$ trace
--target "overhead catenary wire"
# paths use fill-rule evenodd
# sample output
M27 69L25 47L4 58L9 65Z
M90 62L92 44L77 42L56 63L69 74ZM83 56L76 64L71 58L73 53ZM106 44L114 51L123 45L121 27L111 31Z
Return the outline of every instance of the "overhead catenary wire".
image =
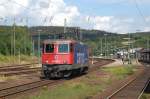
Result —
M35 10L40 10L40 8L33 9L25 6L21 4L20 4L13 0L9 0L9 1L18 5L31 12L38 13L40 14L38 15L41 15L40 12L39 12ZM45 14L46 18L45 16L43 20L42 18L42 23L45 24L48 20L47 14ZM50 23L53 19L54 15L52 16L50 16ZM49 0L49 5L51 2L51 0ZM39 39L40 39L40 33L39 35ZM27 20L26 23L28 24ZM43 13L41 14L45 15ZM41 46L39 45L38 45L39 47ZM40 48L37 49L40 50ZM39 41L41 40L37 40ZM27 19L28 21L28 18ZM22 19L21 18L21 20L22 20ZM26 51L25 50L25 52L26 52ZM39 60L39 62L40 62L40 61Z
M7 2L11 2L18 5L22 7L30 12L35 13L39 13L39 15L41 15L40 12L37 11L41 9L40 7L38 8L34 8L34 9L23 5L13 0L7 0ZM45 17L44 18L44 19L49 15L42 13L42 15L47 16ZM49 6L50 6L51 0L49 0L48 4L49 2ZM50 16L50 18L53 17L55 15L51 15L53 16ZM2 4L6 4L7 3L2 3ZM53 19L54 18L52 18L52 19ZM45 21L45 23L46 23L46 22ZM0 4L0 5L1 5L1 4Z
M138 0L134 0L135 4L135 6L140 15L144 22L147 27L148 25L148 24L143 13L142 12L137 1ZM147 39L147 49L149 49L149 36Z
M135 4L135 6L139 14L143 20L146 26L147 25L148 25L144 15L140 8L138 3L137 0L133 0Z
M37 8L33 9L29 7L27 7L19 3L17 3L17 2L13 0L9 0L9 1L18 5L31 12L38 13L40 12L35 12L33 11L40 10L42 8ZM51 2L51 0L49 2L49 6ZM45 14L46 16L48 15L46 14ZM43 13L42 12L42 14L43 14Z
M12 56L12 53L15 58L16 50L16 46L15 42L16 44L15 39L15 30L16 20L16 16L14 16L14 17L13 21L14 19L13 26L13 36L12 37L13 41L11 40L11 54ZM4 5L2 6L7 5L8 2L11 2L18 5L27 10L31 12L38 13L40 14L38 15L41 15L40 12L34 10L40 10L40 8L37 8L33 9L25 6L21 4L16 2L17 1L12 0L8 0L5 2L0 4L0 7L2 5ZM26 18L21 17L20 19L19 17L19 22L23 23L24 21L25 19L26 21L27 27L28 25L28 17ZM0 17L0 20L4 21L4 22L9 18ZM47 23L46 22L48 18L49 17L44 17L45 19L44 18L45 21L42 20L43 23ZM51 19L50 20L54 19L51 17L50 17ZM25 54L26 52L26 47L25 49ZM28 33L28 30L27 31ZM12 43L13 42L13 45Z
M40 9L42 8L40 8L32 9L21 4L16 2L17 1L11 0L7 0L9 1L22 7L30 11L34 11Z

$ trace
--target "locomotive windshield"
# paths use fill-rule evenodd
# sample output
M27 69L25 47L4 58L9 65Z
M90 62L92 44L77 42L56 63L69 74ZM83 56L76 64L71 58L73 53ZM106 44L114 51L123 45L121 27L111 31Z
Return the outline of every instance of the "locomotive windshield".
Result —
M69 44L59 44L58 48L58 52L61 53L68 53L68 48L69 50L68 45Z
M53 53L54 51L54 44L46 44L46 49L45 47L46 51L45 49L46 53Z

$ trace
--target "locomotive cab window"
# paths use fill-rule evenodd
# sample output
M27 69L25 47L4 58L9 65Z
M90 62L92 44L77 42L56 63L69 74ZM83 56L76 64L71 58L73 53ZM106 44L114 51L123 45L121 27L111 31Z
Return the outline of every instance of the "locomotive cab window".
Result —
M46 53L53 53L54 51L54 44L46 44L46 48L45 49Z
M58 48L58 52L61 53L68 53L68 48L69 50L68 45L69 44L59 44Z

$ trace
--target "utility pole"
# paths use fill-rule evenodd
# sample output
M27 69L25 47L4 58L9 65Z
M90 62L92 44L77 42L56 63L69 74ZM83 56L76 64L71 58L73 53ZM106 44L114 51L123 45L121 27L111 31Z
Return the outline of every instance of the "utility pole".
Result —
M101 37L101 57L103 52L102 47L103 39Z
M107 58L107 54L106 56L107 52L107 34L104 34L105 38L105 58Z
M19 64L21 64L21 56L20 53L21 55L20 51L20 47L19 49Z
M83 38L80 26L79 29L79 40L82 40L82 36Z
M40 36L40 32L43 30L38 30L38 53L39 65L41 61L41 56L40 43L40 38L41 40Z
M13 32L11 33L11 42L10 42L11 43L11 56L13 57ZM13 28L13 25L12 25L12 28ZM12 31L13 31L13 30Z
M147 37L147 49L149 49L150 47L149 37L148 39Z
M149 40L149 38L147 38L147 51L150 50L150 46L148 45L150 45ZM147 53L147 59L149 59L149 55Z
M32 50L31 48L32 52L32 60L34 60L35 53L34 50L34 41L33 39L31 46L32 44Z
M78 31L79 33L78 28L77 26L75 29L75 34L77 41L78 39Z
M109 38L108 35L106 39L107 39L106 43L107 41L106 46L106 53L108 59L109 57L109 49L108 48L109 44L108 40L109 42Z
M136 63L138 63L138 52L136 50L136 58L135 56L136 60ZM137 28L136 33L140 32L139 28L138 30ZM138 45L138 44L136 44L135 46L137 49Z
M28 29L28 17L26 17L26 31L25 40L28 40L27 39L27 35L29 38L30 35ZM27 54L27 43L25 43L25 54ZM31 42L32 40L32 35L31 37ZM31 50L32 48L32 43L31 45ZM25 41L25 42L26 42L27 41Z
M130 48L131 44L131 42L130 38L131 40L130 33L128 33L129 38L128 41L129 44L128 49L128 57L129 61L128 64L132 64L131 63L130 51L131 47Z
M64 22L64 35L66 39L66 29L67 23L67 19L65 17Z
M81 30L80 32L80 27L77 27L76 35L77 39L77 40L81 40L82 36L81 38L81 32L80 34Z
M16 35L15 31L16 27L15 28L16 22L15 23L16 20L14 16L14 20L13 29L13 37L14 49L13 47L14 53L13 51L14 59L14 64L15 62L15 53L16 55L15 50L16 49L15 46L16 48L15 43L15 39L16 41L15 35Z
M32 42L32 54L34 57L35 53L34 51L35 47L34 49L35 44L34 43L34 39Z

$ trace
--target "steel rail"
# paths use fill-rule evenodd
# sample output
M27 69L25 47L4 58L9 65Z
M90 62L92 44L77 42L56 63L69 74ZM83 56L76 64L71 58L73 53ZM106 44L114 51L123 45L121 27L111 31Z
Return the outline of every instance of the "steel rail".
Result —
M48 85L52 85L50 84L55 85L59 82L62 82L62 80L52 81L44 80L40 80L38 81L37 81L29 83L24 84L11 87L2 89L0 89L0 98L3 98L13 95L24 92L34 89L42 87Z
M115 95L126 87L130 84L137 79L137 77L132 79L131 80L120 88L114 92L109 96L108 95L107 99L110 99Z
M31 66L29 65L40 64L38 63L32 63L28 64L22 64L12 65L0 66L0 69L3 68L15 67L16 65L16 67L25 66L29 66L27 65Z
M150 77L146 84L141 93L138 97L138 99L141 99L141 97L143 94L145 90L150 82Z

